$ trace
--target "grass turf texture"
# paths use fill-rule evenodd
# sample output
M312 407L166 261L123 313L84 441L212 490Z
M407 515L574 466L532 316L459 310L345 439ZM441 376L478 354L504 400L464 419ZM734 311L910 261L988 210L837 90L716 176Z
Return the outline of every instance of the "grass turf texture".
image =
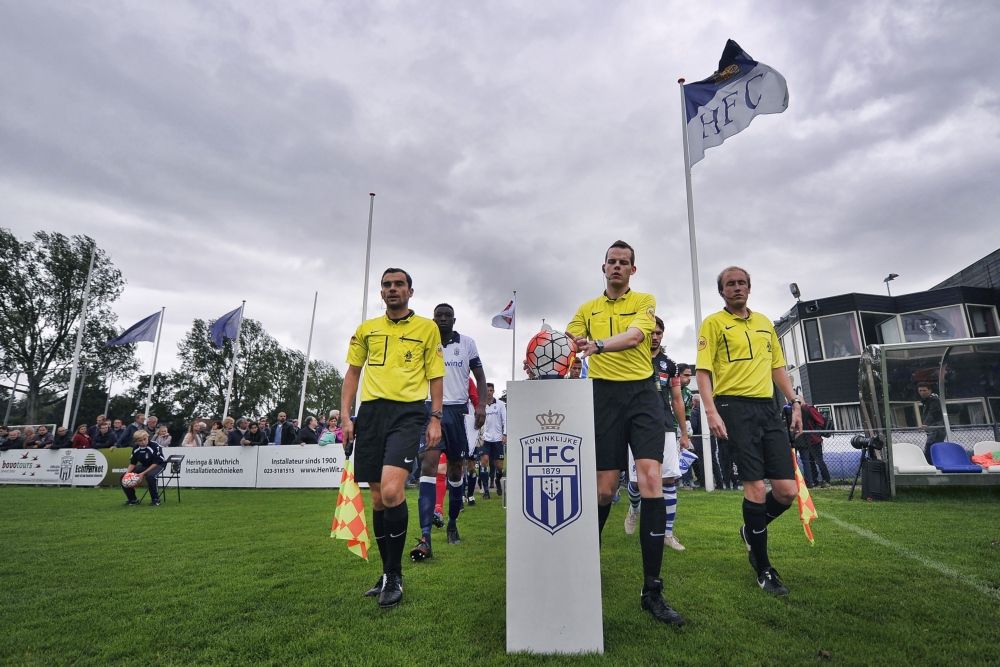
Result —
M817 490L816 547L807 544L793 506L770 530L771 553L792 595L773 599L758 590L737 532L741 496L733 492L680 494L677 534L689 550L664 553L665 596L689 621L681 631L659 625L639 611L640 560L636 536L623 535L624 501L615 506L605 530L602 556L605 656L506 656L503 511L497 498L466 509L459 522L463 544L447 545L443 530L435 529L435 558L422 564L404 563L404 602L396 609L381 611L373 600L360 597L381 572L375 547L367 564L328 537L335 491L267 490L185 490L162 507L125 507L117 489L0 487L0 537L4 558L0 586L3 623L0 664L380 664L735 664L998 664L994 630L1000 626L1000 494L994 489L908 492L892 503L847 502L844 488ZM416 494L409 491L410 537L416 535ZM852 525L889 542L857 534Z

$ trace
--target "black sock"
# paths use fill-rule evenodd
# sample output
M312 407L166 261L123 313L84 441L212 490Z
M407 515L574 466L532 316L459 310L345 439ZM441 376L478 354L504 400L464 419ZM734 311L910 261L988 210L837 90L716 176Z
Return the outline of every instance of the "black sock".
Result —
M774 497L772 492L768 492L765 501L765 505L768 524L789 509L791 505L784 505L778 502Z
M387 554L385 564L385 572L401 574L401 560L406 540L408 517L407 504L405 500L395 507L386 507L384 514L384 525L386 533Z
M383 567L383 572L386 572L387 552L388 546L386 542L386 535L384 521L385 510L373 510L373 532Z
M743 505L743 514L745 525L745 536L750 545L753 554L756 560L758 568L758 574L770 567L767 550L767 526L766 505L762 503L756 503L744 498Z
M642 497L640 504L639 529L644 578L658 578L660 574L664 544L666 512L663 495L652 498Z
M598 505L599 537L603 529L605 524L607 520L611 510L611 505L610 503L606 505Z

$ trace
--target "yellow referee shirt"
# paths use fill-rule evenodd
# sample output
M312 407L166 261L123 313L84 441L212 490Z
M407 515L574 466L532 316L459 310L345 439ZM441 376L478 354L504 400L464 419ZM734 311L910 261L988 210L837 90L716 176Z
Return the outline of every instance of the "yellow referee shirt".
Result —
M744 319L723 309L708 316L703 322L699 334L696 368L712 372L712 395L726 395L753 398L773 398L773 384L772 369L785 367L785 362L776 332L770 320L762 314L751 312L748 318Z
M428 394L428 380L444 377L444 363L439 329L433 321L416 315L411 310L410 315L397 322L390 319L385 315L365 321L357 329L350 341L347 359L348 364L359 367L367 366L364 374L361 399L365 401L383 399L405 402L424 401Z
M652 367L648 342L655 323L655 298L651 295L630 290L617 299L613 300L604 295L583 304L567 327L567 333L576 337L586 337L592 340L603 340L634 327L643 332L645 343L623 351L601 353L589 356L588 377L618 381L642 380L652 377Z

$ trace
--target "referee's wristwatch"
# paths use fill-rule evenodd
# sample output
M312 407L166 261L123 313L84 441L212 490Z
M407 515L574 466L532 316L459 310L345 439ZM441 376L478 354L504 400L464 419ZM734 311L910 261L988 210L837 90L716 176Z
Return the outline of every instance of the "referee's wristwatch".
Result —
M795 404L797 404L801 407L802 406L804 402L802 398L800 397L796 397L791 401Z
M594 342L596 349L594 354L599 354L603 352L605 347L605 342L602 340L595 340Z
M441 410L430 411L430 417L439 419L440 421L443 417L443 414Z

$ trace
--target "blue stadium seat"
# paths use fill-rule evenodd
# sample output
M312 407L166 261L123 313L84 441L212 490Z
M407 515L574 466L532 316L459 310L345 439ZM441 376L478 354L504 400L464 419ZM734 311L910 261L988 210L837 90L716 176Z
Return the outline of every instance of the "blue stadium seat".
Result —
M931 445L931 455L932 463L940 470L945 473L982 473L983 469L979 466L972 463L965 449L960 444L948 442L942 442Z

